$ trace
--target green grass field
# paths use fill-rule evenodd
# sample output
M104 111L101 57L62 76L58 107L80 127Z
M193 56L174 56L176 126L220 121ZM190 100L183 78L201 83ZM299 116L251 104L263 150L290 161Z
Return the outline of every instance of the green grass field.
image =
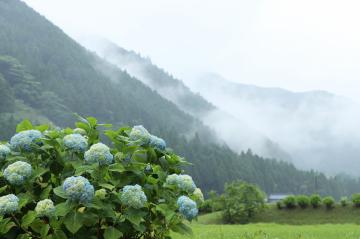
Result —
M334 224L312 225L291 225L269 224L265 224L233 225L207 225L195 223L192 226L194 233L194 237L183 236L176 234L173 235L175 239L253 239L360 239L360 226L353 224Z
M200 216L197 222L190 223L194 233L194 237L182 236L174 233L174 239L184 239L188 238L197 239L294 239L360 239L360 213L360 209L349 206L344 208L338 206L334 209L328 210L324 208L310 209L278 210L275 206L270 206L254 218L251 224L245 225L222 225L221 214L220 212L208 214Z

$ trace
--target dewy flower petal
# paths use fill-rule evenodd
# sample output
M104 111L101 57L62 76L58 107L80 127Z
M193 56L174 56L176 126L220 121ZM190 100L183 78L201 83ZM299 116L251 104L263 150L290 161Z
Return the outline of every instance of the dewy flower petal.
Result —
M88 145L86 138L79 134L68 134L70 135L66 135L63 140L64 140L64 144L65 148L73 152L79 152L79 153L83 152L87 149Z
M42 133L40 131L36 130L25 130L27 131L22 131L14 135L10 140L10 144L12 149L14 150L18 150L31 151L31 145L42 137Z
M30 164L22 161L18 161L14 163L7 166L3 172L4 176L9 183L15 185L19 185L23 184L26 180L26 179L30 177L32 173L32 168Z
M5 196L0 197L0 215L5 215L3 214L11 213L15 212L18 208L19 199L14 194L10 194Z
M91 163L98 163L101 165L110 165L113 161L113 156L110 152L110 151L109 147L104 144L100 143L98 143L93 145L92 145L89 150L85 152L84 158L86 162Z
M81 176L71 176L73 177L69 177L64 181L63 185L63 189L65 193L69 200L73 201L77 201L81 203L86 203L92 201L92 200L94 196L94 188L87 179Z
M147 198L144 192L143 191L141 186L136 184L137 185L128 185L124 187L120 198L122 203L127 206L138 209L144 207L146 202L147 202Z
M196 202L195 202L188 197L186 196L180 196L177 201L177 205L179 206L179 211L186 219L190 221L195 218L198 214L198 210Z

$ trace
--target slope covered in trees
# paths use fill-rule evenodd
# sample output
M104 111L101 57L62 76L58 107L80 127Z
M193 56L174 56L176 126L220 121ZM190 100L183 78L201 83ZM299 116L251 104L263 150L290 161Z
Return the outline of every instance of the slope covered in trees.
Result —
M73 113L97 117L99 121L119 125L127 124L131 125L142 124L153 133L166 139L170 147L194 164L187 169L205 191L212 189L221 191L225 182L241 179L258 184L267 192L294 192L311 193L315 190L336 196L347 195L360 190L359 182L350 178L327 178L314 172L299 171L290 164L262 158L250 153L238 155L225 146L221 146L214 138L214 134L198 120L182 111L173 103L165 99L159 94L125 72L105 62L85 49L44 18L23 3L17 0L0 0L0 84L1 98L0 107L1 139L7 139L15 130L14 126L22 117L30 117L40 122L47 121L61 127L69 126L74 118ZM316 188L314 184L314 177L318 178Z

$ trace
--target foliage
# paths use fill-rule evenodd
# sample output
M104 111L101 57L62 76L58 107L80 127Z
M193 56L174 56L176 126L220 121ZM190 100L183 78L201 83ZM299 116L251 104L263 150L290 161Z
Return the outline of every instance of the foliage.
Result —
M11 153L2 154L0 181L0 238L46 238L50 239L77 238L122 238L133 239L137 238L152 239L170 238L170 230L181 233L191 233L191 229L184 223L184 219L192 220L196 218L198 210L196 201L201 196L198 189L195 196L187 185L195 186L190 176L183 175L181 168L186 162L167 148L153 147L148 143L141 143L130 139L131 128L125 127L115 130L106 129L105 134L113 145L112 149L101 143L98 128L109 125L98 124L96 119L91 117L85 119L80 117L80 121L76 123L76 130L69 128L64 129L52 128L47 125L33 126L27 119L17 126L18 133L10 141ZM180 187L165 184L169 175L178 175Z
M324 197L322 201L324 205L325 205L327 209L332 209L335 205L335 201L333 197L329 196L325 197Z
M360 207L360 193L355 193L357 194L353 194L352 197L352 201L355 207Z
M308 196L304 195L298 195L296 198L296 202L299 207L303 209L307 208L310 204L310 200Z
M321 201L322 203L321 196L317 194L314 194L310 196L310 204L311 204L313 208L317 208L321 206Z
M265 197L265 193L260 190L256 185L250 184L240 181L236 181L225 185L224 199L224 203L223 218L226 223L246 223L257 213L263 209Z
M341 206L346 207L349 203L348 197L344 196L346 197L341 197L340 202Z
M277 201L276 204L277 208L279 209L283 209L284 208L284 204L283 201L279 200L281 201Z
M287 196L284 200L283 198L283 202L286 208L291 209L295 208L297 205L296 201L296 197L292 195L289 196Z

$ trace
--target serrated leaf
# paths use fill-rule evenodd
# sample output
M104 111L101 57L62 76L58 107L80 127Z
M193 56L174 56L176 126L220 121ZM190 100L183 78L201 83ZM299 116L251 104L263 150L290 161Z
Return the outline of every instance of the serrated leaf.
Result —
M28 213L23 216L21 220L21 226L25 228L27 228L35 219L37 215L35 211L28 211Z
M18 124L16 128L16 132L20 132L22 131L29 130L33 129L33 125L32 124L28 119L24 119L21 123Z
M98 185L100 186L107 189L112 190L116 187L110 184L105 183L101 183L101 184Z
M115 163L115 164L110 165L108 169L109 169L109 171L122 173L123 171L124 173L125 169L123 165L119 163Z
M108 227L110 228L106 228L104 232L104 239L117 239L122 237L123 235L123 233L117 229L113 227Z
M49 125L45 125L47 124L43 125L40 125L33 128L37 130L38 130L42 132L43 132L49 129Z
M59 186L55 188L54 188L53 192L58 196L65 199L67 198L67 196L65 192L62 187L63 186Z
M73 208L73 206L71 204L67 202L62 202L64 203L57 204L55 207L55 215L58 216L63 217L61 216L66 216Z
M180 234L188 235L189 236L193 236L193 233L191 228L185 224L181 222L177 224L176 224L171 227L171 230Z
M129 209L126 210L125 215L124 215L126 219L135 225L139 226L141 222L145 221L144 220L143 218L146 214L146 212L129 208Z
M78 211L72 211L72 212L68 214L65 218L64 223L66 228L73 234L75 234L83 225L83 218L82 214L77 212Z

